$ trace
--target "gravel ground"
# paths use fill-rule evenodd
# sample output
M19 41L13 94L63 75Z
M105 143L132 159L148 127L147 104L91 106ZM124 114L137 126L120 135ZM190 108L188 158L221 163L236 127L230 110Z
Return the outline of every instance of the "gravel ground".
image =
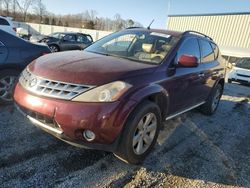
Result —
M129 165L118 160L110 153L105 152L79 149L66 144L56 139L31 125L26 119L15 110L13 106L0 107L0 187L75 187L166 187L250 187L250 87L229 84L226 85L224 94L220 105L216 114L211 117L204 116L196 110L187 113L175 119L165 122L165 128L161 131L157 146L141 166Z

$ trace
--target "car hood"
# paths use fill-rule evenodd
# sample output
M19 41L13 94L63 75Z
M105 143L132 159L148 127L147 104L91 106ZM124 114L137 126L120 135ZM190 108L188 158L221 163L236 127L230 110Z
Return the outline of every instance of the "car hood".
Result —
M120 80L133 76L138 76L136 75L143 74L152 73L156 69L157 65L153 65L141 63L124 59L108 56L96 54L84 51L70 51L68 52L62 52L51 54L46 55L39 58L32 63L28 67L29 71L38 76L48 79L79 84L102 85L113 81Z
M238 74L240 74L250 76L250 69L245 69L238 67L234 67L233 70Z

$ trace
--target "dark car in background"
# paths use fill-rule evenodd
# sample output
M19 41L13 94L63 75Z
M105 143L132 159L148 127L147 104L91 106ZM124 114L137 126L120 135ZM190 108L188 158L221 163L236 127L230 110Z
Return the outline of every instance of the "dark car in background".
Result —
M32 123L66 142L76 146L95 149L110 151L124 161L136 164L143 161L155 144L163 121L170 119L197 107L205 114L212 115L218 107L224 89L225 68L220 55L219 49L212 39L202 34L193 31L179 32L139 28L137 29L127 29L110 35L91 45L83 51L74 51L51 54L37 59L23 71L15 88L14 99L18 108Z
M51 53L51 52L47 45L35 44L31 43L11 34L4 31L0 29L0 104L6 103L10 103L12 100L12 92L14 84L16 79L24 68L31 62L35 59L45 54Z
M81 33L65 32L59 33L61 32L56 32L58 33L54 33L48 36L45 36L37 42L42 43L46 43L50 48L52 52L66 51L71 50L82 50L84 49L93 43L93 39L92 39L91 35Z

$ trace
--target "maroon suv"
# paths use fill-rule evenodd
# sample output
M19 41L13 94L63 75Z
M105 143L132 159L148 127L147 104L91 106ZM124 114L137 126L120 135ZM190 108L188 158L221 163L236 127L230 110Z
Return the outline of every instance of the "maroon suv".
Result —
M141 162L155 145L162 122L195 108L199 107L206 114L211 115L216 111L223 91L225 69L221 62L221 57L217 46L212 39L200 33L189 31L183 33L170 31L138 28L131 28L112 34L100 40L82 51L62 52L41 57L29 65L23 72L15 89L14 98L18 108L32 123L67 143L86 148L110 151L124 161L135 164Z

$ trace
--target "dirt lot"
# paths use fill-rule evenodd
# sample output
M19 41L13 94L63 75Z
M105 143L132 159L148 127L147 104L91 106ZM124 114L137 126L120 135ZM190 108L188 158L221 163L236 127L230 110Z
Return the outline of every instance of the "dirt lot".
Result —
M66 144L56 139L33 126L11 106L5 107L0 107L0 187L98 187L184 187L236 187L241 186L246 187L250 187L250 87L235 85L226 85L223 98L217 113L211 117L206 117L195 110L165 123L165 129L162 131L157 145L152 153L141 166L128 165L118 160L111 154L106 152L86 150L79 149Z

